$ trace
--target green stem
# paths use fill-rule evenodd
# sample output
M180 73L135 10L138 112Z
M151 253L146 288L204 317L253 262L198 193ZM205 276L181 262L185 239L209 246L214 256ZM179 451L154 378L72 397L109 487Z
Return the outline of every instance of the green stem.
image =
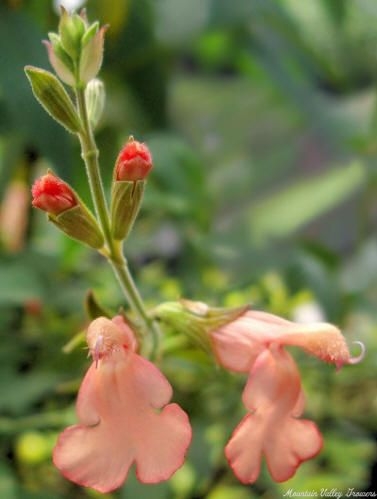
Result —
M98 159L99 155L91 127L89 122L85 99L84 89L77 89L76 93L78 109L79 114L82 121L83 130L79 135L82 151L82 156L85 163L92 197L97 217L103 232L107 250L103 253L108 260L116 276L130 306L144 325L145 329L149 332L152 340L151 355L152 359L156 354L158 345L159 333L159 329L157 324L154 319L149 317L140 294L135 284L128 267L127 261L122 252L120 242L114 240L111 234L109 212L101 178Z
M142 320L146 328L146 330L150 332L152 341L151 350L151 357L153 358L157 355L158 342L160 334L159 328L155 320L146 313L143 301L130 272L126 259L122 256L122 262L118 264L118 259L113 260L109 258L109 262L116 276L123 291L129 302Z
M112 242L107 204L100 173L98 160L99 154L89 122L86 105L84 90L78 89L76 93L79 113L83 126L83 132L79 135L82 151L82 157L86 166L87 175L89 180L90 189L97 217L100 221L101 227L104 233L105 240L111 252Z
M57 411L38 414L17 418L0 417L0 434L11 434L33 429L58 428L71 424L74 419L74 412L70 409L66 411Z

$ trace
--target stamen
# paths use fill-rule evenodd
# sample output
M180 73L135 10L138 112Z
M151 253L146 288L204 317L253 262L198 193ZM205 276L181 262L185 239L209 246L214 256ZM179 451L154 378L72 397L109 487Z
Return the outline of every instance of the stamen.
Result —
M351 357L349 361L347 362L350 364L356 364L360 362L364 359L366 351L366 349L365 344L360 341L354 341L351 343L357 344L359 345L361 349L361 353L356 357Z
M104 339L102 335L99 335L97 339L95 344L93 356L93 360L95 361L95 367L97 368L98 366L98 362L101 357L101 351L103 347Z

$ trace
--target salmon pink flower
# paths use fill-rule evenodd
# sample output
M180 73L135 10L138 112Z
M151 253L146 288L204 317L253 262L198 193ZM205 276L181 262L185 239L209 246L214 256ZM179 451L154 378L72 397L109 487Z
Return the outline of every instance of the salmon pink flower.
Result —
M137 478L144 483L156 483L168 479L183 463L185 455L191 440L191 428L186 414L177 404L169 403L172 395L171 385L160 371L151 363L137 354L137 343L134 333L121 317L117 316L111 320L103 317L95 319L90 325L87 332L87 342L94 361L85 376L79 391L77 403L77 413L79 424L69 427L60 435L53 454L54 464L66 478L80 485L92 488L103 493L111 491L119 487L126 479L131 466L135 463Z
M232 469L242 483L253 483L259 475L261 459L263 455L273 479L278 482L285 481L292 477L301 463L315 456L322 448L322 437L315 424L307 420L298 419L304 408L304 397L301 386L300 377L294 360L283 348L288 345L298 346L321 360L335 364L338 369L345 364L353 364L359 362L364 354L364 346L360 343L362 354L356 358L352 358L344 338L338 329L333 325L324 323L300 324L291 322L271 314L257 311L248 311L233 321L219 328L211 333L213 348L220 364L232 371L249 373L249 377L243 393L243 402L249 413L244 418L235 430L225 449L225 454Z
M259 475L262 454L266 459L268 468L274 480L280 482L289 479L295 472L300 463L315 456L322 448L322 438L315 424L310 421L298 419L303 411L303 403L304 399L298 371L295 363L289 353L279 346L265 350L259 355L252 368L243 395L243 402L249 412L238 426L226 447L225 452L231 466L239 480L244 483L253 483Z

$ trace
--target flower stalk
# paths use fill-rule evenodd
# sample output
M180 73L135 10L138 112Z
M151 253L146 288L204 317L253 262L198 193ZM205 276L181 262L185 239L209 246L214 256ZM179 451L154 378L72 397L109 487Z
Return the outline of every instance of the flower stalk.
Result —
M160 334L158 325L153 318L149 317L146 310L141 296L134 281L128 266L128 263L123 253L121 241L115 240L112 235L110 225L109 211L101 178L98 158L99 154L92 129L89 119L84 89L76 89L76 95L78 111L82 124L82 131L78 134L80 141L82 152L82 157L85 164L95 211L105 239L105 248L100 251L107 259L130 306L141 322L143 326L143 331L149 333L151 340L150 356L152 359L157 355L158 343Z

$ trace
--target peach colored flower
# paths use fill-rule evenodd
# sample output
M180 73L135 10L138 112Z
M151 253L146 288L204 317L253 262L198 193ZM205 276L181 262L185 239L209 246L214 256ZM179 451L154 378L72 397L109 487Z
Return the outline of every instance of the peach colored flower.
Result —
M118 488L126 479L131 466L135 462L137 478L144 483L156 483L167 479L183 464L186 452L191 440L191 428L186 414L176 403L169 404L172 394L171 385L159 370L151 363L136 353L137 343L133 332L120 315L110 320L102 317L93 321L88 328L87 341L94 361L87 372L80 388L77 401L77 413L79 424L69 427L60 435L53 453L54 464L66 478L76 483L104 493Z
M262 455L266 458L268 468L274 480L278 482L285 481L292 477L301 463L315 456L322 448L322 438L315 424L310 421L298 419L304 408L304 397L301 387L300 377L294 359L282 348L287 345L299 346L309 353L327 362L334 363L338 369L345 364L353 364L361 360L364 354L364 346L360 343L362 347L362 354L356 358L351 357L344 338L335 326L326 323L298 324L267 313L256 311L248 311L234 321L211 333L213 348L220 364L234 372L249 372L249 377L243 393L243 403L249 412L237 427L226 447L225 454L232 469L242 483L252 483L258 478Z

